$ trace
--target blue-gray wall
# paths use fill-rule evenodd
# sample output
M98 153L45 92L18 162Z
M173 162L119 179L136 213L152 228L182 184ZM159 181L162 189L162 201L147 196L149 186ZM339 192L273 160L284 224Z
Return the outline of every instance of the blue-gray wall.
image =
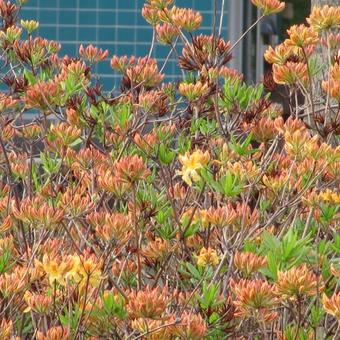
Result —
M93 44L104 49L109 49L110 57L114 54L144 56L148 54L152 37L152 30L141 15L141 10L145 1L141 0L29 0L22 10L22 16L27 19L34 19L40 22L39 34L47 39L58 40L62 45L61 54L67 54L71 56L76 56L80 44ZM190 7L200 11L203 16L203 23L199 32L205 34L211 34L213 22L213 6L214 0L176 0L177 7ZM106 88L110 88L116 83L117 75L111 70L108 60L99 64L96 71L101 75ZM173 57L164 71L168 75L167 80L176 80L180 71ZM169 52L168 47L156 43L154 56L158 58L160 66ZM223 27L223 37L227 37L228 5L225 6L226 14ZM219 7L222 0L218 0Z

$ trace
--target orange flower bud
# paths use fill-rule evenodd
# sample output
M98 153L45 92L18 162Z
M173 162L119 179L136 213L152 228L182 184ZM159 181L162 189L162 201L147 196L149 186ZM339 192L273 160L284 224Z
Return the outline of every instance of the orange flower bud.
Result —
M299 82L306 84L308 80L308 69L306 64L304 63L287 62L285 65L281 65L273 64L273 75L274 81L278 84L289 85L293 85Z
M330 6L326 5L322 7L316 7L318 6L313 7L310 15L307 21L316 31L328 30L334 28L340 28L340 6Z
M155 30L156 28L157 37L160 43L165 44L172 44L172 43L178 34L178 30L173 26L172 25L167 23L162 23L164 24L160 24L156 25Z
M323 294L322 303L325 310L328 314L333 315L336 319L340 320L340 292L336 293L335 291L334 293L329 299L326 294Z
M269 63L272 64L284 65L291 56L292 56L293 52L293 48L284 44L279 44L273 49L270 45L264 55L265 60Z
M171 14L171 18L174 25L179 27L191 33L192 32L200 27L202 21L202 17L200 13L192 10L192 9L183 8L179 8L173 7L176 8L172 10Z
M10 320L2 319L0 325L0 338L4 340L10 340L11 338L11 334L13 330L13 324L12 320Z
M248 252L238 252L238 250L235 254L234 259L234 263L235 267L241 271L246 277L248 277L253 273L266 266L267 264L267 260L266 258L261 256L257 256L256 254Z
M303 25L294 25L287 30L287 32L289 35L289 39L286 39L284 43L287 46L305 47L305 46L317 44L319 40L317 32L316 33L312 27L308 27L302 24Z
M285 9L285 2L281 2L280 0L251 0L253 4L263 12L263 15L268 15L281 12L282 11Z
M129 293L128 297L129 301L127 305L127 310L131 318L139 318L139 317L155 319L160 318L163 314L169 302L168 292L166 287L162 289L158 287L152 289L149 285L143 290L138 291L134 290Z
M209 90L208 86L205 82L205 84L199 81L195 83L181 83L179 86L179 93L184 96L188 98L189 101L194 101L208 94Z
M79 53L83 58L87 60L91 63L94 64L104 60L108 57L109 53L108 50L103 51L102 49L97 49L99 48L95 47L92 45L87 46L86 48L81 44L79 48Z
M37 338L37 340L70 340L71 338L69 330L60 326L55 326L57 327L53 327L49 328L47 332L45 333L38 331L36 336Z
M276 286L276 291L279 296L285 299L295 299L304 295L310 296L317 295L318 285L321 290L321 286L316 275L311 271L307 268L306 263L298 267L294 267L287 271L279 271Z
M273 286L266 281L260 280L250 280L242 279L237 282L232 279L230 282L231 289L235 296L234 304L237 305L236 316L243 318L248 318L252 317L263 322L271 322L277 317L277 313L270 310L278 303Z

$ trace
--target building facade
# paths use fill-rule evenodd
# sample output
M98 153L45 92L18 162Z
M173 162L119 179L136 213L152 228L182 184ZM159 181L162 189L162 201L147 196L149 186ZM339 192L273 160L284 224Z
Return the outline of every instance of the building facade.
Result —
M48 39L59 41L62 45L61 55L77 56L80 44L92 44L101 48L109 50L110 57L114 55L134 55L140 57L148 55L152 39L152 29L142 16L141 11L146 0L30 0L23 6L22 15L24 19L34 19L40 22L39 34ZM284 14L279 16L271 16L249 34L239 46L233 50L233 58L229 65L244 73L248 81L259 81L264 70L263 53L269 44L275 44L278 40L283 38L282 33L290 24L301 21L301 17L308 14L310 6L310 0L290 0ZM256 19L259 14L249 0L216 0L218 17L223 3L224 5L224 17L221 34L223 38L235 42L241 35ZM214 20L214 8L215 0L176 0L175 4L179 7L192 8L201 12L203 16L202 26L195 34L211 34ZM106 88L109 89L118 84L119 75L111 70L108 60L97 65L95 70L100 76ZM176 57L173 53L166 65L164 72L167 76L166 81L172 81L179 78L180 72ZM153 55L158 60L161 68L169 52L169 47L156 43ZM177 50L180 54L182 45L178 44ZM301 6L302 1L307 5L303 9Z
M61 55L66 54L72 56L77 56L80 44L92 44L104 49L108 49L111 56L115 54L120 55L133 55L142 57L148 54L152 39L152 29L141 15L141 10L145 2L144 0L29 0L22 10L22 16L26 19L34 19L40 21L39 35L48 39L59 41L62 45ZM214 0L177 0L176 5L180 7L190 7L201 12L203 20L199 33L206 34L211 34L212 30L214 13ZM98 64L96 71L101 77L106 87L109 88L116 84L118 75L113 72L108 60ZM181 72L176 62L175 55L172 55L164 71L168 81L175 80ZM161 67L169 52L169 47L156 43L153 55L159 62ZM222 35L226 39L229 35L228 31L229 13L229 2L235 0L225 0L224 21ZM218 7L221 7L222 0L218 0ZM181 52L181 46L178 46L178 51Z

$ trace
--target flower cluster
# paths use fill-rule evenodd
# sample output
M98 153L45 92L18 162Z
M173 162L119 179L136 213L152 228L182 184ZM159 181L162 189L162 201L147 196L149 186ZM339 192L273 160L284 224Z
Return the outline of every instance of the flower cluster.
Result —
M77 56L62 56L59 43L38 36L39 23L34 20L20 20L20 9L27 1L0 1L0 43L2 67L0 108L0 339L162 339L241 339L252 338L304 339L321 337L338 338L337 322L340 318L339 268L340 146L339 96L340 66L338 51L339 6L314 7L305 25L294 25L287 32L287 40L275 47L269 47L264 56L272 68L261 84L248 85L242 75L228 66L235 45L219 36L215 29L211 35L195 34L205 18L194 9L177 7L175 0L147 0L140 12L153 29L153 44L178 58L178 67L184 75L171 84L164 81L167 59L161 68L151 51L146 57L109 55L109 51L90 45L81 45ZM98 63L107 64L121 75L120 86L105 90L95 72ZM262 14L258 19L284 10L285 2L277 0L251 0ZM277 90L287 105L272 102L268 92ZM26 115L33 109L37 115L28 123ZM323 49L327 55L321 64L319 55Z

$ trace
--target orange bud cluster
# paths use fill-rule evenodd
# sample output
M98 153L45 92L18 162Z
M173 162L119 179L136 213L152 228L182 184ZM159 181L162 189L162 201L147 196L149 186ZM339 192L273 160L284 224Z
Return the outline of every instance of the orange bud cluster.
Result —
M114 167L117 175L122 182L128 183L132 184L137 181L146 179L150 174L150 173L142 159L138 156L127 156L122 158L122 159L115 163Z
M264 55L265 60L269 63L274 64L280 65L284 65L287 61L292 55L293 54L293 50L291 46L287 46L286 44L278 44L273 50L273 47L269 46Z
M328 94L339 102L340 102L340 64L336 63L331 67L330 72L330 79L322 82L322 87Z
M24 300L27 306L27 307L24 312L34 311L35 312L39 314L46 314L51 309L52 303L52 297L47 295L46 296L46 292L43 294L39 294L33 293L29 291L26 291L24 295Z
M248 318L252 317L266 322L270 322L277 318L277 313L271 310L278 302L274 291L274 287L265 281L261 280L249 280L243 279L239 281L231 280L230 285L231 289L235 296L234 304L237 306L236 315L242 318Z
M317 44L319 40L317 32L316 33L312 27L308 27L304 25L293 25L289 30L288 28L287 32L290 38L285 40L285 45L287 46L300 47L305 47L309 45L313 45Z
M203 339L208 331L206 323L199 313L198 315L192 313L186 312L184 312L181 316L181 322L177 328L176 326L175 334L181 338L186 339L191 339L196 340Z
M27 286L28 285L27 280L23 279L24 276L27 270L27 268L19 266L16 266L13 271L9 273L5 273L0 276L0 291L1 295L5 298L10 298L15 295L18 294L22 293Z
M322 300L323 306L325 310L328 314L333 315L336 319L340 320L340 293L334 293L330 298L326 297L328 296L324 294Z
M145 57L143 58L139 58L134 65L132 65L126 69L126 74L130 81L133 86L140 85L151 88L156 86L164 79L164 75L159 72L156 59Z
M97 179L99 187L117 196L118 197L120 197L129 190L130 186L131 186L129 182L122 181L121 178L116 175L114 171L104 164L103 166L97 168L98 173L98 177Z
M202 21L202 17L200 13L191 9L173 7L170 14L170 18L174 25L191 33L192 32L200 27Z
M108 50L103 51L102 49L99 49L95 47L92 45L85 47L81 44L79 48L79 53L83 58L87 60L91 63L94 64L104 60L108 57L109 53Z
M151 6L155 8L162 9L169 7L175 1L173 0L147 0L147 3Z
M236 252L234 258L234 263L235 267L241 271L246 277L248 277L253 273L257 271L261 268L266 267L267 263L267 261L266 257L258 256L253 253L247 252Z
M155 29L157 34L157 37L160 43L165 44L171 44L178 35L178 31L173 25L166 23L162 23L164 24L160 24L156 25Z
M300 82L300 83L305 84L308 82L308 69L306 64L304 63L287 62L285 65L281 65L273 64L273 75L274 79L277 84L289 85L293 85Z
M77 128L72 126L65 122L63 122L55 126L55 125L52 124L50 128L50 138L53 142L58 143L58 142L65 146L69 146L79 138L81 134L81 130Z
M56 225L62 221L64 217L64 212L61 208L56 208L45 202L41 198L37 197L32 199L27 198L21 201L19 207L16 204L16 202L12 201L12 209L14 217L19 220L25 223L29 224L33 224L50 228Z
M37 340L66 340L70 339L70 333L68 329L61 326L55 326L57 327L52 327L48 329L46 333L39 331L38 331L36 336L37 338Z
M313 7L310 15L307 21L316 31L328 30L334 28L340 28L340 8L336 6L330 6L326 5L322 7L315 6Z
M11 338L11 334L13 329L13 323L11 320L7 320L3 318L1 321L0 326L0 337L5 340L9 340Z
M171 245L167 240L162 240L161 238L157 238L154 240L149 241L147 245L143 247L142 252L143 256L144 256L150 261L161 261L166 258L169 254L169 253L173 251L173 247Z
M55 100L59 97L60 93L60 89L57 83L51 81L47 82L40 81L35 84L30 86L27 90L25 96L25 103L28 108L35 108L40 109L47 113L51 113Z
M293 299L300 298L304 295L312 296L317 294L318 289L321 289L321 284L317 276L304 264L299 267L294 267L287 271L279 271L276 286L276 291L279 296L285 299Z
M231 204L222 207L216 208L210 207L207 213L208 217L208 220L212 225L220 227L225 227L229 225L233 225L237 218L237 213L234 208Z
M90 214L86 216L87 221L93 225L96 231L97 235L101 238L106 241L110 241L114 238L121 243L125 242L131 237L131 233L132 225L130 216L119 213L115 213L95 212Z
M282 11L285 9L285 2L283 2L279 0L251 0L254 5L262 11L264 15L268 15L281 12Z
M165 311L168 303L169 303L168 292L167 288L159 289L161 288L157 287L153 289L148 285L144 290L136 291L131 291L128 296L129 297L129 301L127 305L127 310L129 314L130 318L136 319L137 318L143 318L160 319Z
M129 58L127 56L123 56L119 57L115 55L116 56L113 56L110 62L112 69L120 71L121 73L125 73L128 67L129 67L135 64L135 62L136 58L133 56Z
M204 84L200 82L196 82L195 84L191 83L181 83L179 86L179 90L180 94L188 98L189 101L194 101L205 96L207 94L208 94L209 89L207 84L206 83Z

